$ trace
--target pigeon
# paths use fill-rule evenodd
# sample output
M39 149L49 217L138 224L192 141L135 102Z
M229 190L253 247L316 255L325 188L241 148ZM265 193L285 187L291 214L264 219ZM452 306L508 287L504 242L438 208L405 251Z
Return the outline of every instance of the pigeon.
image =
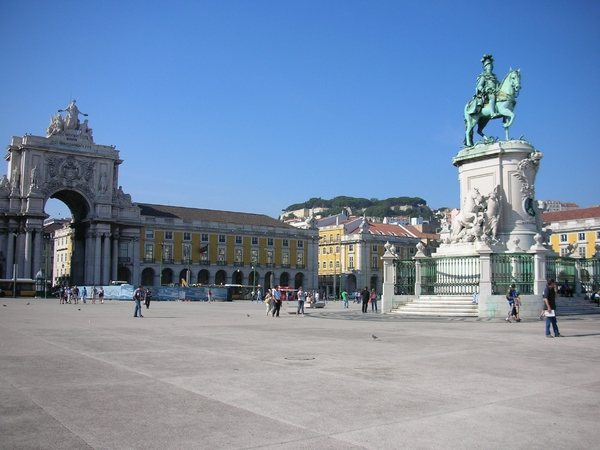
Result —
M82 309L78 308L79 311L82 311L80 310Z
M5 307L7 307L7 305L5 304L2 305Z
M30 305L30 302L28 302L27 305Z
M377 336L373 335L372 334L372 338L375 340L379 339L378 338Z
M247 313L247 317L250 317L249 313L248 315Z

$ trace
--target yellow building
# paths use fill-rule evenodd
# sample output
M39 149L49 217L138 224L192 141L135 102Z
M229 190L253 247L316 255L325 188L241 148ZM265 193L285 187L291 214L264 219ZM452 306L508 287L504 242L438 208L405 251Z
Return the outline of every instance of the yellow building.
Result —
M265 215L140 203L142 224L140 250L140 265L141 281L142 285L225 284L237 284L262 287L266 289L274 285L316 287L317 231L298 229ZM129 248L123 248L119 258L121 278L128 280Z
M600 206L544 213L543 220L552 231L549 242L553 250L563 256L571 256L576 255L582 258L592 258L600 249L596 247L600 242Z
M370 289L374 287L379 294L382 290L383 276L383 270L381 259L385 251L384 245L388 242L396 247L396 252L402 260L413 258L417 242L423 242L428 250L435 246L436 239L440 237L432 233L425 233L414 226L368 222L362 217L354 217L347 219L343 214L322 219L318 222L319 234L319 258L318 262L319 292L325 292L329 296L339 297L340 287L350 293L361 290L365 285Z

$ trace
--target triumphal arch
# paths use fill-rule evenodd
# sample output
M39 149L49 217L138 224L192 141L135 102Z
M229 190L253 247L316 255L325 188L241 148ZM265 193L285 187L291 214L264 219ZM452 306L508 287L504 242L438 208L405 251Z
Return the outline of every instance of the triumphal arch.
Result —
M132 205L131 196L124 193L118 182L120 159L119 152L115 147L95 144L87 118L82 122L79 116L88 116L80 111L74 99L66 108L54 114L44 136L27 135L13 138L5 158L8 164L7 172L0 180L0 276L11 279L15 273L18 278L33 278L42 267L44 238L43 225L48 215L43 211L48 198L60 199L69 207L72 214L73 242L71 250L72 283L80 285L107 285L111 279L117 279L118 268L125 265L130 272L133 280L139 279L139 257L119 258L120 254L139 255L141 221L139 207Z

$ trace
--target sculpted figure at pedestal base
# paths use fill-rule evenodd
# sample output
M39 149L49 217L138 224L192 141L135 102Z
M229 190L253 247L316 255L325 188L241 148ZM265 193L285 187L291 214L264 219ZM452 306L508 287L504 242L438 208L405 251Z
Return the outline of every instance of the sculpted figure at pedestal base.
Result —
M501 190L498 184L488 196L482 196L477 188L468 191L460 213L452 220L452 233L448 243L469 242L481 241L483 236L487 236L486 241L497 241L496 236L501 210Z

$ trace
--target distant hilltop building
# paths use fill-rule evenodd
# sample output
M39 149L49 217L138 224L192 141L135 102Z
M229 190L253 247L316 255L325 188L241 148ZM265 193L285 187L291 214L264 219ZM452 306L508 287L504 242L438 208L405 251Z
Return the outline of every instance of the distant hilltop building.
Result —
M543 221L552 232L550 239L550 243L553 250L563 256L577 256L583 258L590 258L599 254L600 244L600 206L593 207L573 209L543 213Z
M551 212L571 210L578 209L579 205L571 202L567 203L561 202L557 200L542 200L546 205L546 211Z

